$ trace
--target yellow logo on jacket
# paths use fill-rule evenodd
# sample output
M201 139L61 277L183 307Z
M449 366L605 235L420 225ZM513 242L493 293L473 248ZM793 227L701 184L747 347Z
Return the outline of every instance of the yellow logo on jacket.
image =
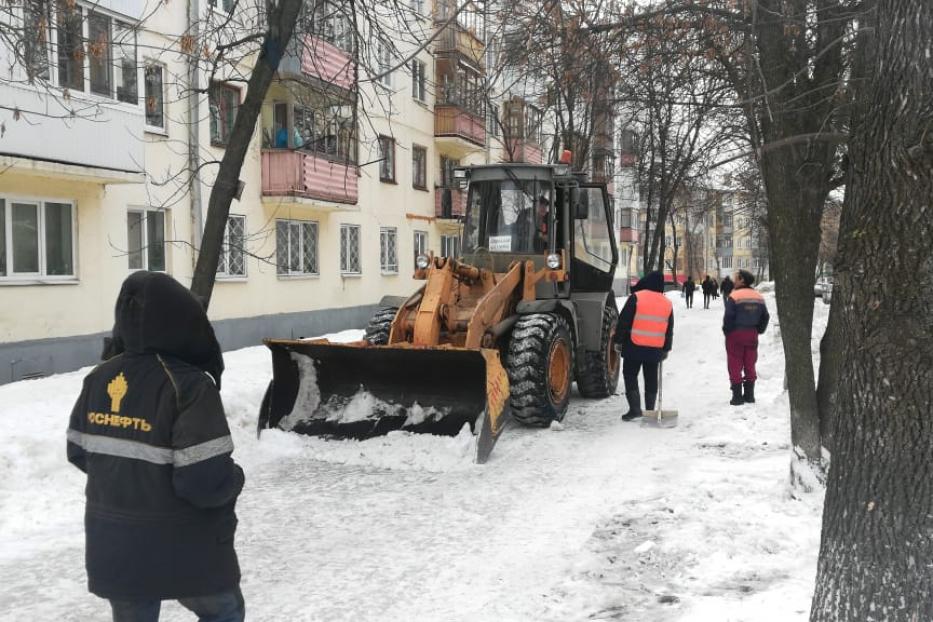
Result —
M107 384L107 392L111 399L111 412L116 413L120 413L121 403L128 391L128 384L122 372Z

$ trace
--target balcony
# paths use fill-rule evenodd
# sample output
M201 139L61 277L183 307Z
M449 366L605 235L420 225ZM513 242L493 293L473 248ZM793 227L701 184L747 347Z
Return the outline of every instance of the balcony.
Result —
M452 215L454 218L465 215L466 198L467 192L460 189L451 189L452 209ZM444 191L444 187L438 187L435 191L435 214L437 218L443 218L442 201Z
M279 73L283 74L300 75L318 80L326 86L334 86L351 91L355 85L356 64L349 53L337 46L313 35L305 35L299 44L293 41L280 64Z
M486 141L486 126L483 118L456 105L438 102L435 107L435 137L439 139L447 139L436 141L447 150L458 155L464 155L468 152L473 150L470 145L464 145L459 141L466 141L476 146L483 147Z
M509 145L507 156L511 155L511 162L521 162L533 164L543 164L543 154L541 146L537 143L531 140L514 138L508 139Z
M328 202L334 204L319 206L326 209L340 209L358 202L358 167L352 164L334 162L319 154L311 152L281 149L263 149L262 154L262 196L279 197L287 197Z
M620 230L620 242L625 243L638 243L639 239L639 232L637 229L626 227L622 227Z
M142 181L145 161L144 112L142 107L118 102L91 102L78 93L72 95L71 100L55 103L49 96L29 86L0 82L0 100L10 109L20 110L21 120L6 123L2 143L5 164L0 170L11 167L27 174L37 174L97 183L122 183ZM75 117L68 117L66 107L81 110ZM62 119L47 116L59 112L66 116Z
M484 63L485 46L483 42L467 29L458 24L453 24L445 27L435 40L435 52L439 54L458 54L478 67L482 67Z

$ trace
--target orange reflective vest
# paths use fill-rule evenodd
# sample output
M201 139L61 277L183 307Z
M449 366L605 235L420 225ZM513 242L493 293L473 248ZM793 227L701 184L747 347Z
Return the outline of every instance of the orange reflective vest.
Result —
M645 347L664 348L672 307L672 303L667 297L660 293L648 290L643 290L635 293L636 299L636 310L631 332L631 340L633 344Z

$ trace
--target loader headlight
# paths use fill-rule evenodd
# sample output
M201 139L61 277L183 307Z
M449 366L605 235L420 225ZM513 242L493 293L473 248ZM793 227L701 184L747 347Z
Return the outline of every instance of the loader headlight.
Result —
M558 254L549 254L546 259L546 264L548 268L552 270L558 270L561 266L561 256Z
M419 254L416 258L416 265L418 269L427 269L430 263L430 259L428 255L424 254Z

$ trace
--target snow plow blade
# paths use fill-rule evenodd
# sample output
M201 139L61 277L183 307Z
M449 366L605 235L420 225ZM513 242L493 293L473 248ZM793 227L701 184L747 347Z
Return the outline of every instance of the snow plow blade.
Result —
M258 429L277 428L303 434L333 438L367 439L398 430L455 437L467 423L476 439L475 463L485 463L509 417L509 380L496 350L471 350L449 346L415 347L407 344L372 346L365 342L333 343L325 341L264 340L273 357L273 378L264 397L259 417Z

